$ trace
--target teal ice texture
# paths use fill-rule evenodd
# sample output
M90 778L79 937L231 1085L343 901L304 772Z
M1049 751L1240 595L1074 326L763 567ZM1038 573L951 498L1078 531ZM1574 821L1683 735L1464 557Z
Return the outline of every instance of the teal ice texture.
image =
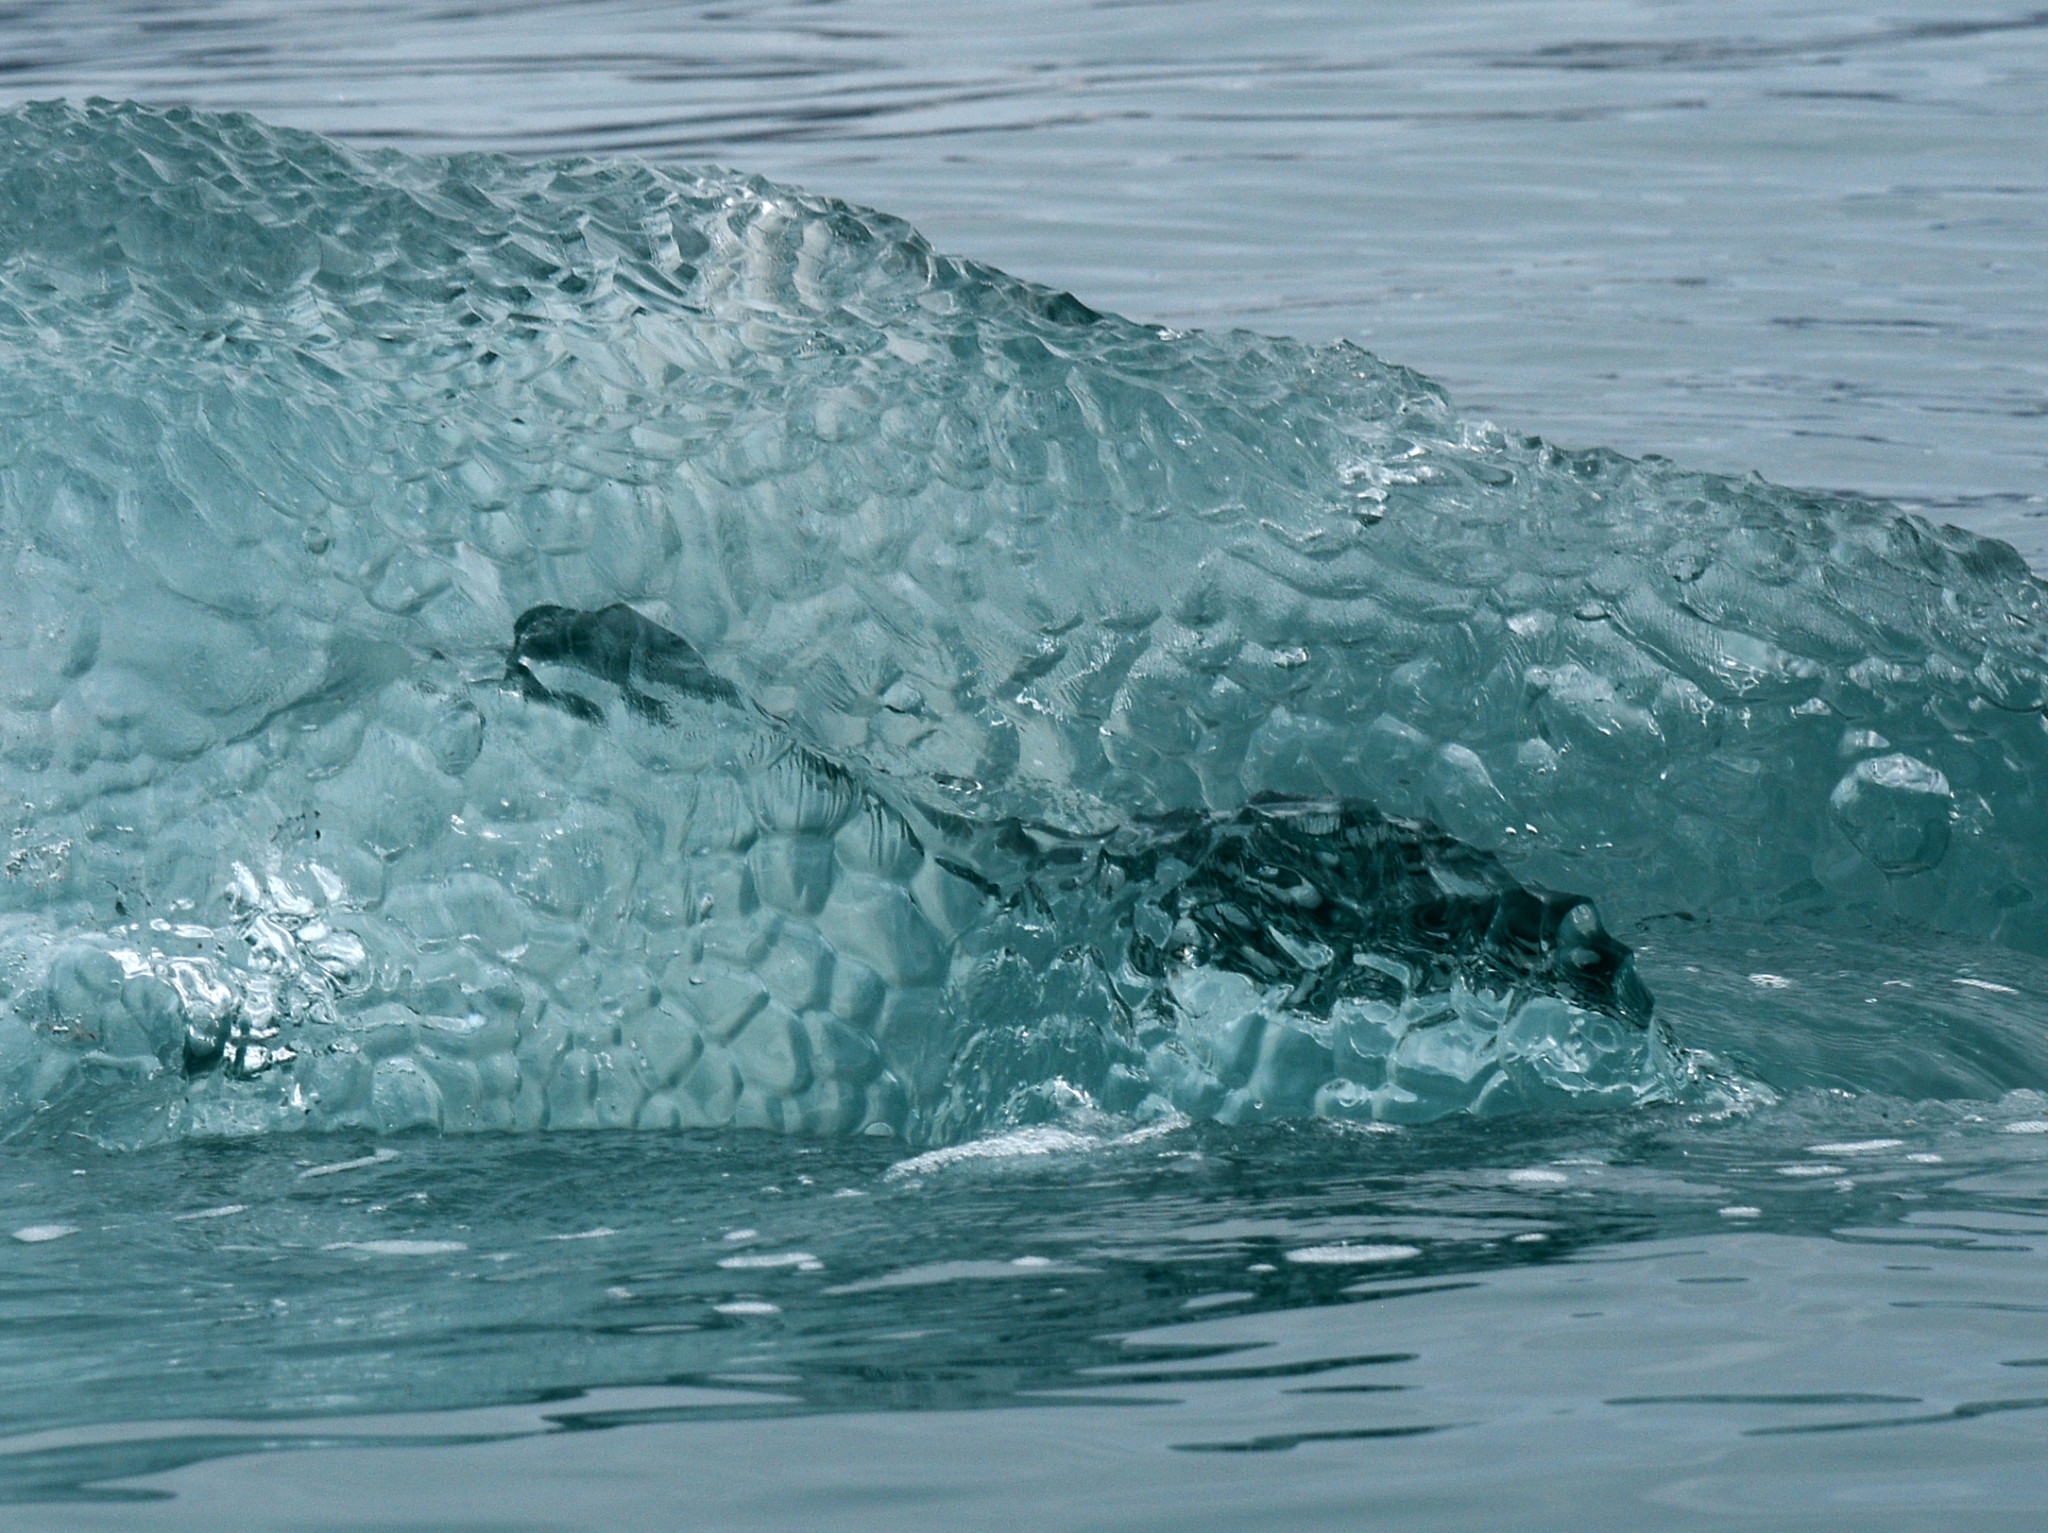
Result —
M245 118L99 104L28 107L0 118L0 773L0 1130L58 1126L109 1143L306 1128L717 1126L896 1135L921 1146L1074 1113L1379 1119L1739 1096L1668 1031L1592 906L1857 935L1900 925L2048 952L2048 651L2043 589L2011 549L1888 508L1549 445L1461 419L1438 388L1354 348L1141 327L932 249L900 221L742 176L591 162L361 154Z

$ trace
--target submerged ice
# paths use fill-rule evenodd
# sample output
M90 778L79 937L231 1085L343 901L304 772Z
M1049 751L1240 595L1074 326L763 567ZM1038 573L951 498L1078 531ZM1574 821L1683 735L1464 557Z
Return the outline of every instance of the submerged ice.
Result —
M10 821L0 884L0 1126L58 1121L105 1138L311 1126L759 1125L801 1132L887 1131L929 1143L1090 1103L1118 1112L1419 1119L1456 1111L1672 1098L1690 1087L1621 946L1571 887L1616 910L1853 928L1881 919L2048 949L2042 589L2010 550L1882 507L1545 445L1460 419L1431 384L1354 349L1140 327L932 250L898 221L747 178L620 165L366 156L240 118L92 104L0 116L0 787Z

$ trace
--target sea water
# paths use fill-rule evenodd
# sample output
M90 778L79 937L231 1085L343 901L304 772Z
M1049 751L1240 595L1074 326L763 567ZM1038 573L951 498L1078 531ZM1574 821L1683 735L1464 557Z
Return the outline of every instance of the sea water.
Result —
M445 13L24 12L17 97L71 96L0 118L6 878L0 887L4 1489L22 1526L418 1527L1444 1525L2008 1526L2041 1506L2043 1090L2043 612L2028 518L2039 505L2038 180L2021 123L2039 96L2038 17L1853 21L1797 11L1476 8L1432 21L1143 8L986 25L857 6L680 13L604 6ZM1692 207L1655 226L1560 207Z

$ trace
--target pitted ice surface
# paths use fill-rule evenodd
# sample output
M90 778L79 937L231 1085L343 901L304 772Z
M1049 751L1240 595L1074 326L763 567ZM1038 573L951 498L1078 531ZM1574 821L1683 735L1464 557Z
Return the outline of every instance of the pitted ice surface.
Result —
M1412 1118L1563 1102L1666 1100L1692 1089L1626 959L1573 886L1630 917L1664 910L1850 928L1875 916L2048 949L2042 589L2009 549L1881 507L1547 445L1461 419L1433 385L1353 348L1146 328L932 250L900 221L738 175L597 163L363 155L247 119L92 103L0 115L0 846L0 1124L62 1120L109 1138L291 1127L757 1126L941 1140L1086 1100L1118 1112Z

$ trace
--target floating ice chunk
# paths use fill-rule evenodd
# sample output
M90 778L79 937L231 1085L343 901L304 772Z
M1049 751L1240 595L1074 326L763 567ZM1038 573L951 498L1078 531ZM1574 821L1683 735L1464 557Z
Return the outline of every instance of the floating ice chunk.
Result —
M1421 1254L1420 1249L1411 1245L1334 1243L1293 1249L1284 1254L1288 1262L1300 1265L1360 1265L1403 1261Z
M997 1281L1092 1273L1098 1269L1040 1259L1025 1258L1010 1261L962 1259L923 1264L826 1289L825 1293L833 1296L966 1281Z
M736 1270L766 1270L795 1269L809 1272L823 1270L823 1264L810 1253L798 1251L782 1252L758 1252L731 1256L721 1259L717 1264L721 1269Z
M1100 1148L1102 1140L1057 1127L1037 1127L942 1148L893 1164L885 1174L890 1180L926 1174L963 1163L996 1162L1069 1154L1081 1154Z
M77 1233L77 1227L61 1224L44 1224L21 1227L12 1232L12 1238L26 1244L38 1244L58 1240Z
M467 1251L468 1247L465 1242L453 1240L407 1239L374 1239L363 1241L332 1242L321 1247L326 1251L353 1251L371 1255L410 1257L450 1254Z
M367 1168L388 1163L399 1158L401 1152L388 1147L382 1147L368 1155L337 1162L327 1163L306 1168L299 1173L297 1179L302 1181L330 1176Z

